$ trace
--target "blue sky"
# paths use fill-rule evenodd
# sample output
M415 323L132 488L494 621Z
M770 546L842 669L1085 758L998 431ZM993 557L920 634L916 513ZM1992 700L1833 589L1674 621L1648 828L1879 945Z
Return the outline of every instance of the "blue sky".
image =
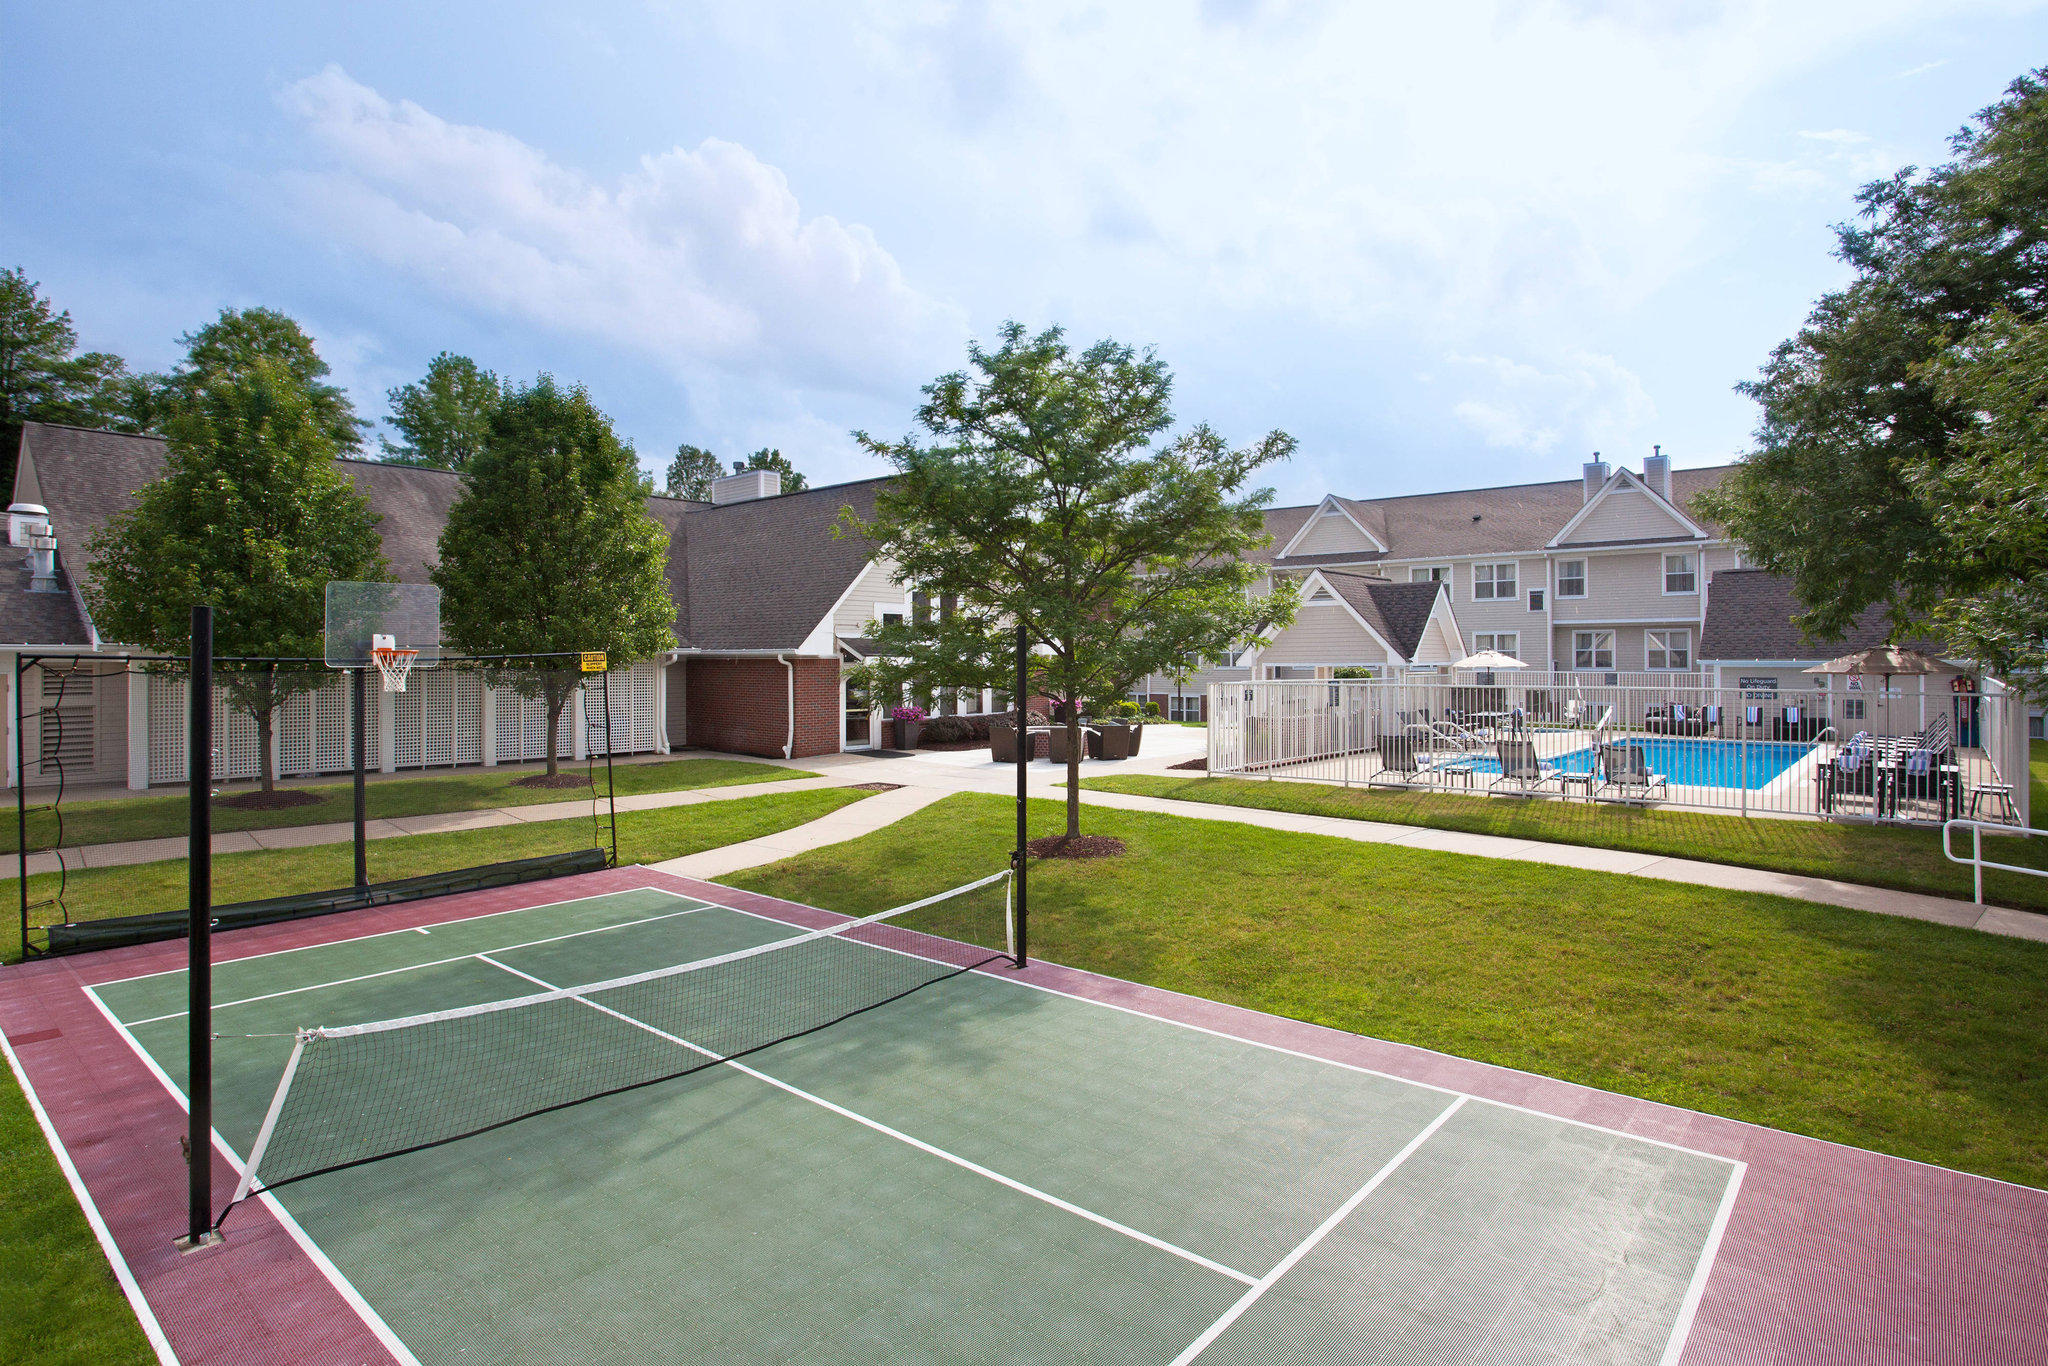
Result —
M1799 3L1311 4L1220 0L1184 5L861 3L785 5L35 5L5 0L0 62L0 251L72 312L86 344L156 368L176 358L175 337L231 304L280 307L305 323L366 417L444 348L519 378L544 370L585 383L654 469L685 439L729 455L777 444L818 482L879 472L847 433L909 431L921 386L1008 318L1157 347L1176 373L1176 413L1245 441L1278 426L1300 439L1300 455L1273 476L1283 502L1569 477L1594 448L1633 465L1658 442L1682 465L1718 463L1743 449L1755 411L1734 389L1844 273L1827 251L1863 180L1944 157L1946 136L2047 51L2048 22L2034 3Z

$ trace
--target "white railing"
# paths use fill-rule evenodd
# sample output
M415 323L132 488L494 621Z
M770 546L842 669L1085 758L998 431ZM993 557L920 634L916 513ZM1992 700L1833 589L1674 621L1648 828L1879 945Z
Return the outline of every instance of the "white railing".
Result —
M1982 848L1983 831L1989 830L2000 836L2021 837L2048 835L2048 830L1991 822L1963 819L1954 819L1945 822L1942 828L1943 853L1949 861L1973 867L1973 899L1978 904L1983 904L1983 874L1986 869L2048 878L2048 869L1984 860ZM1971 834L1971 852L1968 858L1958 857L1953 850L1951 832L1958 828L1967 828Z
M1651 683L1607 684L1601 675L1553 675L1531 672L1360 679L1262 680L1210 685L1209 772L1369 786L1627 800L1740 814L1911 821L1930 825L1963 813L1972 791L1999 782L2011 698L1925 691L1847 689L1839 679L1802 690L1715 689L1686 674ZM1520 768L1533 751L1537 781L1502 774L1503 745Z

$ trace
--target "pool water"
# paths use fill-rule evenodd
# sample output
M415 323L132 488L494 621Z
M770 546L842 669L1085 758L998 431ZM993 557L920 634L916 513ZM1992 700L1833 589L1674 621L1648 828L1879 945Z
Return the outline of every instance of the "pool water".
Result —
M1673 784L1757 790L1768 785L1812 750L1812 745L1774 742L1743 742L1680 738L1634 738L1620 742L1643 750L1647 767ZM1554 756L1544 755L1544 761L1563 773L1590 773L1598 769L1597 753L1589 747ZM1498 757L1472 759L1474 773L1500 773Z

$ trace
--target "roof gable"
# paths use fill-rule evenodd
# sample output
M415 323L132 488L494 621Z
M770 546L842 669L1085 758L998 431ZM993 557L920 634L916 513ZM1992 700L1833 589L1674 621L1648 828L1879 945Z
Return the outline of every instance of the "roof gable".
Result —
M1277 553L1279 557L1301 554L1320 555L1351 552L1366 554L1386 550L1385 544L1366 527L1345 502L1334 495L1328 495Z
M1674 506L1628 470L1619 468L1593 497L1563 526L1549 544L1556 546L1705 537L1706 533Z

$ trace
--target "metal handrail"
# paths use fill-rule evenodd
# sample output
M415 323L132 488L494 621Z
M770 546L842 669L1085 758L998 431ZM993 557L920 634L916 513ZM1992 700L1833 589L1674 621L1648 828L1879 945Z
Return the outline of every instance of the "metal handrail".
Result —
M1958 818L1943 823L1942 851L1949 861L1973 866L1974 898L1976 904L1983 904L1983 873L1985 868L2048 878L2048 869L1987 861L1982 858L1982 831L1991 830L2001 835L2022 837L2048 835L2048 830ZM1950 832L1957 827L1969 828L1972 836L1971 856L1967 859L1957 857L1952 848Z

